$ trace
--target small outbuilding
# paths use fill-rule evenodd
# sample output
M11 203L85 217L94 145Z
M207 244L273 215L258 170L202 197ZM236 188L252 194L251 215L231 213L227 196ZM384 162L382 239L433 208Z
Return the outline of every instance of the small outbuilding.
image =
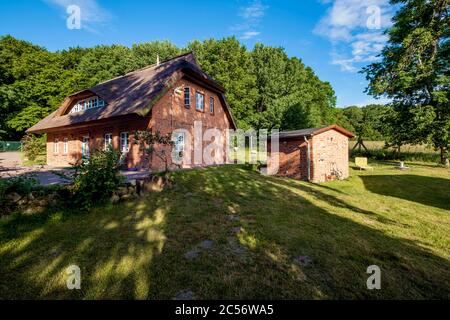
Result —
M274 175L291 177L297 179L315 182L322 182L335 179L346 179L349 175L349 166L348 162L349 154L348 140L354 136L351 132L337 125L326 126L328 127L316 128L311 128L292 131L279 132L276 136L272 136L269 142L270 155L267 165L267 173ZM278 137L279 151L272 152L272 144L275 143L275 137ZM278 167L275 161L278 155Z

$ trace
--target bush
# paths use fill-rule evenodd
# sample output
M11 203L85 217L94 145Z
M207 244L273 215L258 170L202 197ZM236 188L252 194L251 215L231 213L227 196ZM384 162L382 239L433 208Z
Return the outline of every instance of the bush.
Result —
M123 181L123 177L119 175L120 159L120 153L110 148L105 151L99 150L92 153L89 159L83 162L75 167L74 181L71 190L73 200L78 207L86 210L93 206L93 204L103 202L112 196L113 192L117 190Z
M22 149L27 159L34 162L39 154L44 154L46 151L46 139L45 135L40 136L36 136L32 134L26 134L22 139Z

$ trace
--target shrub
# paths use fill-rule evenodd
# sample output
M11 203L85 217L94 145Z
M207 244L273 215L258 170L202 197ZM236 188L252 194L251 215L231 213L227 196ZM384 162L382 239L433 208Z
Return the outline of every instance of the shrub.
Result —
M123 181L123 177L119 175L120 159L120 152L114 150L110 147L107 151L100 150L94 151L88 160L84 161L75 167L74 181L71 187L72 194L74 203L80 208L87 210L95 203L102 202L112 196L113 192L117 190Z
M39 154L44 154L46 151L46 140L45 135L39 136L38 136L31 134L26 134L22 139L22 149L27 159L34 162Z

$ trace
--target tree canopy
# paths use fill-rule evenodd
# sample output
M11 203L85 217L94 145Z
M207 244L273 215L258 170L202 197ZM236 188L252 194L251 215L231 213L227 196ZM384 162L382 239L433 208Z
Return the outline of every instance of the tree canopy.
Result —
M335 109L336 100L334 92L330 84L319 79L312 69L304 65L300 58L288 56L283 48L258 44L250 51L234 37L220 39L194 40L184 48L180 48L168 41L157 41L135 44L130 47L119 45L102 45L89 48L77 47L55 52L50 52L44 48L25 41L19 40L8 35L0 38L0 139L19 139L26 130L58 107L67 95L156 62L157 54L162 61L188 51L194 51L201 68L224 86L227 92L227 98L234 116L240 128L279 128L283 130L320 126L334 123L339 112Z
M401 5L393 19L393 26L386 32L390 39L381 54L381 61L370 65L362 70L370 82L367 91L374 96L386 96L393 99L392 111L386 120L390 128L390 137L392 144L399 146L406 143L425 143L430 142L437 148L441 150L441 160L442 164L448 164L448 149L450 133L450 44L449 40L450 32L449 0L391 0L392 4Z

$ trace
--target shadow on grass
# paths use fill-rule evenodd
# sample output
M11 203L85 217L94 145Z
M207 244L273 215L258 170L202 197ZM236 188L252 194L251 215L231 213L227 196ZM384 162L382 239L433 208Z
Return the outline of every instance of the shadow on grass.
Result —
M400 175L360 175L366 189L377 194L398 198L418 203L425 205L443 209L450 210L450 199L449 195L450 185L450 179L446 179L435 177L430 177L419 175L404 174Z
M197 298L205 299L224 298L306 299L315 298L447 298L450 287L449 261L419 246L415 242L396 238L328 211L299 195L296 188L301 188L316 198L330 200L332 205L372 216L371 212L361 208L355 208L309 185L278 178L262 176L237 165L216 168L200 169L175 173L175 187L139 200L115 206L109 205L85 214L70 214L63 208L40 218L27 218L2 224L0 230L0 298L39 298L68 299L95 298L170 299L183 290L191 290ZM81 267L82 289L71 291L66 288L64 270L71 263ZM372 264L378 264L382 270L382 290L370 291L366 289L366 267ZM207 238L215 243L212 249L201 251L196 259L188 262L183 255ZM292 261L297 255L308 255L314 262L309 268L298 265ZM237 252L230 247L230 239L236 241L242 250ZM241 225L244 230L237 235L230 230ZM230 213L240 217L239 222L228 219Z

